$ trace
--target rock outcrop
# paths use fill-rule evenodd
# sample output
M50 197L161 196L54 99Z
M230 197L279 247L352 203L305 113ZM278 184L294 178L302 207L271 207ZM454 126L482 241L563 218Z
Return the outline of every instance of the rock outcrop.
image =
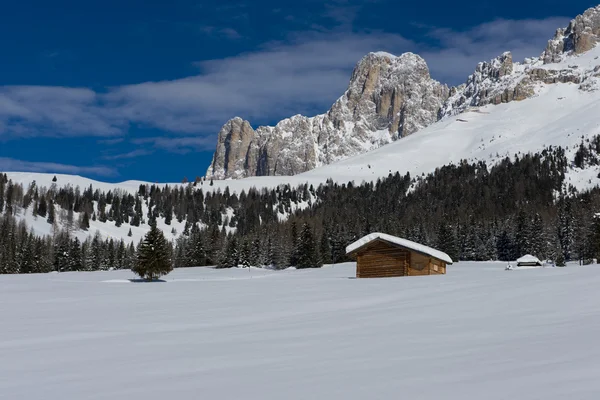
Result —
M460 113L469 108L483 106L489 104L497 104L522 100L533 95L533 89L528 81L523 81L523 76L520 71L516 71L511 52L507 52L488 62L483 62L478 64L474 73L469 76L466 83L454 89L452 95L446 103L441 117Z
M541 85L563 83L577 84L581 90L598 90L600 86L600 60L581 68L566 62L592 49L600 40L600 6L590 9L570 22L567 28L559 29L540 57L527 59L522 63L514 62L511 53L507 52L488 62L480 63L462 86L450 88L432 79L426 62L418 55L407 53L397 56L382 52L368 54L354 68L348 89L332 106L327 113L311 117L298 115L281 121L275 126L263 126L254 130L247 121L237 118L228 121L220 131L212 163L206 176L221 179L268 175L293 175L372 150L415 132L439 120L477 107L523 100L533 96Z
M441 109L449 94L449 88L432 79L426 62L418 55L407 53L397 57L387 53L369 53L355 66L347 92L336 101L328 112L314 117L306 117L299 115L283 120L273 127L263 126L253 130L247 121L235 118L226 123L219 134L218 145L207 175L218 179L231 178L240 178L257 175L291 175L299 173L377 148L398 138L412 134L437 120Z
M541 57L545 64L560 62L565 55L574 54L581 54L590 50L600 41L600 5L586 11L572 20L567 28L561 28L556 31L554 38L549 41L545 51Z

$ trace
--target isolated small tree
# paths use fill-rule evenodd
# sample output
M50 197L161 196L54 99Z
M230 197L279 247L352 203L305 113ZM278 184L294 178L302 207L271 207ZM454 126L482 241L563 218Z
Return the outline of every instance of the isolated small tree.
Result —
M52 182L57 182L57 178L55 175L52 180Z
M163 232L157 228L154 223L144 238L138 249L137 259L132 271L145 280L151 281L156 279L171 272L173 268L170 256L171 252L169 248L169 244L165 238Z
M132 232L131 228L130 228L127 235L128 237L132 237Z

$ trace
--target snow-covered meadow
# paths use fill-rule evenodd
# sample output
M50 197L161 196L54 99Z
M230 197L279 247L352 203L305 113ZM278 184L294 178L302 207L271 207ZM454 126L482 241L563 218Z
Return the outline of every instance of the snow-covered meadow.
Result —
M129 283L130 271L0 276L0 398L13 399L317 399L564 399L597 399L600 394L600 347L596 345L600 332L600 266L504 270L504 263L459 263L448 268L448 275L367 280L354 280L354 264L342 264L317 270L292 270L282 271L200 268L175 270L161 283Z

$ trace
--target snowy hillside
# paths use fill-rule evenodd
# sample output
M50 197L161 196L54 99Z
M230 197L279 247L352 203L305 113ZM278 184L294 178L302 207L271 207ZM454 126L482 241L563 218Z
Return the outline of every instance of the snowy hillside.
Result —
M316 270L292 271L187 269L177 270L166 277L167 283L143 284L125 283L134 276L128 271L0 276L0 308L4 320L0 336L0 397L10 399L60 398L64 400L163 399L357 399L476 399L499 400L559 399L596 400L600 391L600 348L595 344L600 330L600 269L595 266L504 271L504 263L461 263L448 268L448 275L391 279L355 280L353 263Z

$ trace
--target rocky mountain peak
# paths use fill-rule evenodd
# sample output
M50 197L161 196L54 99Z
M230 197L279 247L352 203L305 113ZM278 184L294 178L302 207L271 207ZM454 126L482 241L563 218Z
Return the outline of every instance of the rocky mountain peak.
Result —
M566 54L580 54L591 50L600 40L600 5L589 9L571 21L567 28L561 28L556 31L555 35L549 42L544 52L542 53L541 58L545 64L560 62Z
M443 118L480 106L523 100L533 96L540 85L562 83L578 84L581 90L597 90L600 86L600 65L594 62L585 68L570 65L552 64L589 51L600 41L600 6L588 10L571 21L567 28L559 29L540 58L526 59L524 63L514 62L511 52L507 52L489 61L479 63L463 85L451 88L432 79L427 64L423 58L413 53L407 53L397 56L384 52L369 53L358 62L353 70L347 90L326 113L312 117L298 115L281 121L274 126L264 126L253 130L249 122L236 118L226 123L221 130L213 161L207 172L207 176L217 178L240 178L257 175L293 175L375 149L397 139L411 134Z
M408 53L396 56L383 52L368 53L359 61L353 70L348 88L326 113L312 117L297 115L281 121L273 127L263 126L253 130L248 122L237 118L226 123L220 131L217 148L206 175L217 178L239 178L257 175L291 175L299 173L377 148L396 139L413 133L436 121L442 106L449 95L449 87L431 79L426 61L416 54Z
M249 145L255 136L255 132L248 121L246 121L239 117L235 117L224 124L218 135L217 148L213 156L213 160L206 175L220 178L224 178L222 171L241 171L247 168L249 160L247 158L247 150ZM232 174L231 178L241 178L244 174Z

